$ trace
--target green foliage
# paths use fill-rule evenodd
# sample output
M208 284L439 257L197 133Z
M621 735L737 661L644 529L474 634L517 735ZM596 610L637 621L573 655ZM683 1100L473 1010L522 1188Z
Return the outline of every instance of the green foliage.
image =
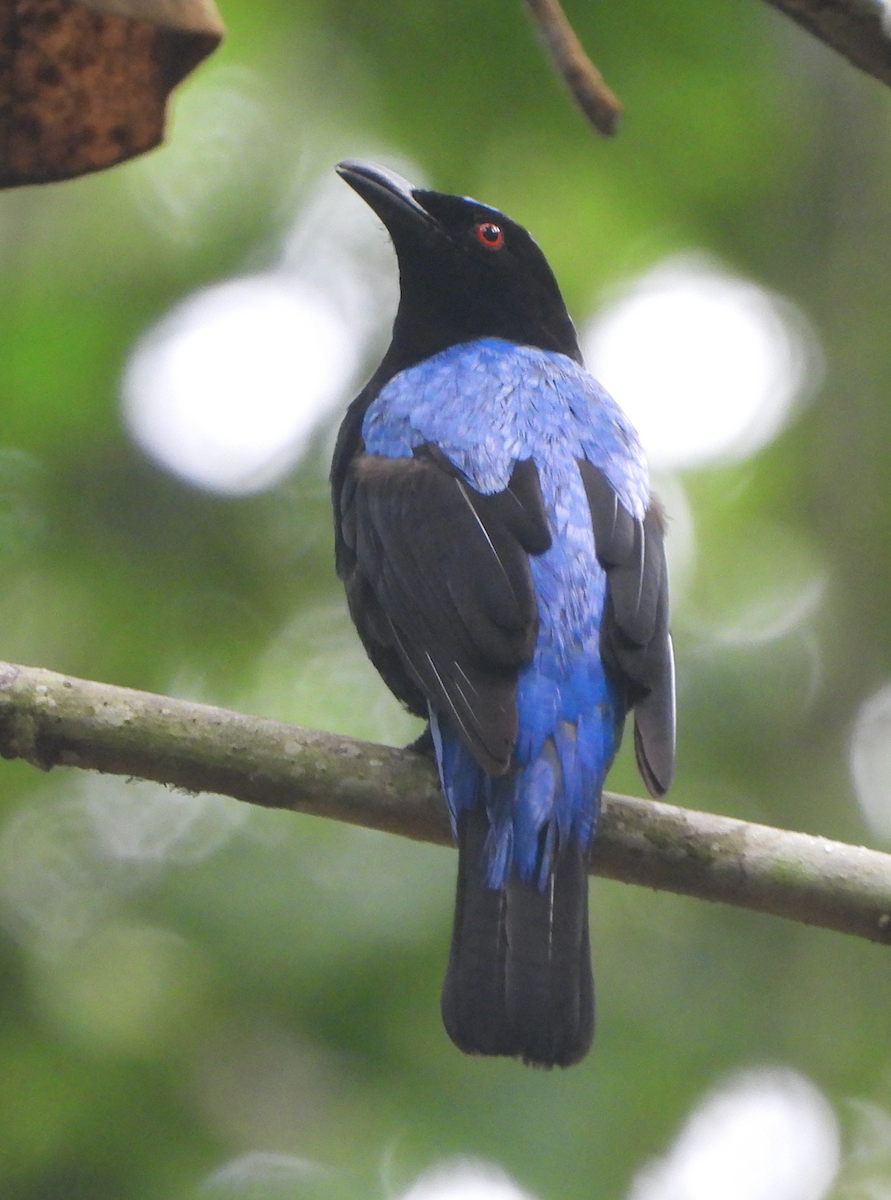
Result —
M268 267L302 204L337 158L382 146L418 162L433 184L496 203L536 232L580 321L604 291L677 250L701 249L798 303L817 325L827 358L826 384L776 442L752 460L684 475L696 533L696 561L676 608L681 723L676 802L853 840L868 840L849 780L846 743L857 708L891 672L891 424L889 96L755 0L574 6L569 15L627 109L617 142L598 142L553 81L519 5L423 0L225 0L228 43L182 90L167 147L103 176L0 196L0 658L236 706L368 738L407 742L418 728L385 693L350 631L332 564L324 467L332 430L321 429L298 469L268 492L239 499L198 491L147 460L123 432L118 405L119 376L136 339L175 303L205 284ZM162 1197L384 1195L436 1160L462 1153L496 1160L540 1198L620 1197L643 1162L662 1150L702 1090L738 1067L785 1062L809 1075L835 1102L887 1089L887 950L776 921L597 881L591 890L600 1031L588 1061L553 1075L460 1057L438 1024L438 992L447 946L454 861L449 852L315 821L112 785L4 764L0 867L0 1194L11 1200L158 1200ZM254 1150L294 1156L334 1172L261 1186L250 1172L199 1185L231 1159ZM786 592L819 575L825 585L811 616L772 637L723 636L786 610ZM611 779L616 790L641 790L626 754Z

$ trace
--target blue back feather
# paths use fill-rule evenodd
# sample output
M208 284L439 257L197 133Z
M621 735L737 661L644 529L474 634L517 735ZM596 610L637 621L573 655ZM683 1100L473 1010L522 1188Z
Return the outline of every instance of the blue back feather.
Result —
M532 660L520 671L517 693L519 729L511 770L500 779L486 774L475 762L445 718L430 712L441 778L453 823L463 809L485 803L490 819L488 878L491 887L501 887L515 865L521 877L545 886L556 841L573 836L587 846L594 829L603 781L617 749L624 715L600 660L600 630L607 580L596 556L589 508L577 461L583 457L602 471L631 515L642 518L650 498L646 465L635 431L614 401L584 369L564 355L488 338L452 347L396 375L380 392L364 416L363 435L367 452L392 457L408 456L426 441L436 444L479 492L491 494L507 487L516 460L535 459L552 540L551 549L529 559L539 611L539 633Z

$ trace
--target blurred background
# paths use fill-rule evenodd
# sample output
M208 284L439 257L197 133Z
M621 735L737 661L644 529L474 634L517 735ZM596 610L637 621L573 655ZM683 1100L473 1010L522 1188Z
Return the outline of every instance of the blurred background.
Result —
M396 297L395 263L383 228L331 169L342 156L371 156L420 182L494 203L534 231L560 279L592 367L639 423L668 512L681 715L676 803L891 849L891 94L756 0L639 0L635 5L569 4L569 16L627 110L617 141L598 141L561 92L518 5L486 0L222 0L229 40L178 93L166 147L95 178L0 194L0 657L399 744L418 733L365 661L333 573L327 468L338 418L385 348ZM591 903L600 1028L590 1058L563 1074L462 1057L445 1038L437 1010L452 909L454 853L325 822L119 780L5 762L0 771L0 1194L7 1200L324 1197L490 1200L802 1200L891 1197L891 960L887 949L766 917L594 880ZM630 758L623 753L610 786L641 794Z

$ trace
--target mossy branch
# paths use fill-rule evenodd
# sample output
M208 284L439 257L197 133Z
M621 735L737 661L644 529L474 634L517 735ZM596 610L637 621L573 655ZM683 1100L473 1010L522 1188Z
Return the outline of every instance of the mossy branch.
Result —
M41 669L0 663L0 754L9 759L20 758L43 770L60 765L146 779L188 790L222 793L253 804L318 815L442 845L452 840L433 762L419 752L380 746L215 707L69 677ZM891 856L872 850L654 802L607 793L591 859L592 874L768 913L885 943L891 942Z

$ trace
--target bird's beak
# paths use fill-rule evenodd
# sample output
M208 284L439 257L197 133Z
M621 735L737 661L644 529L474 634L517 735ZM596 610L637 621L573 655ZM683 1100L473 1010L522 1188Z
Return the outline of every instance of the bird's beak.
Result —
M392 233L394 225L406 225L432 227L438 224L416 199L416 189L406 180L394 172L372 163L359 160L347 160L337 164L336 171L366 202Z

